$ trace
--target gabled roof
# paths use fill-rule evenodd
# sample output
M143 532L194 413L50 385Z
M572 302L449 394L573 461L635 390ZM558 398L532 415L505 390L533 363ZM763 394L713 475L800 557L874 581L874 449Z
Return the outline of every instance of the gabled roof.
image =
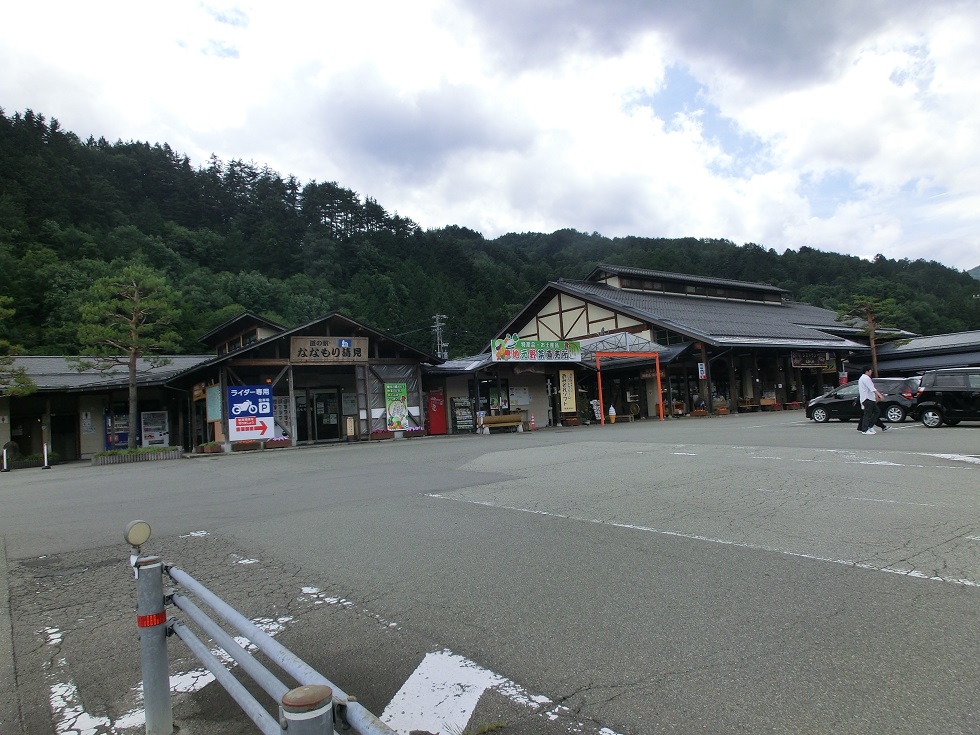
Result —
M118 365L105 372L90 370L80 372L63 356L20 356L14 358L13 367L24 368L31 379L38 386L38 392L61 392L111 390L128 386L128 366ZM165 357L171 362L155 368L149 360L141 359L137 361L137 383L141 386L160 385L176 375L211 360L211 355L174 355Z
M375 341L381 349L387 348L393 356L406 357L430 364L440 364L443 359L419 350L386 333L366 326L334 310L328 314L301 325L254 342L233 351L214 357L191 368L187 372L218 365L224 362L239 359L244 355L261 356L269 350L270 346L282 340L288 340L294 336L325 336L324 331L330 332L330 336L366 337ZM329 325L325 331L324 324Z
M240 334L252 327L264 327L279 332L284 331L285 327L264 318L249 311L244 311L236 316L217 326L198 339L199 342L212 347Z
M856 329L840 323L835 312L806 304L784 301L778 303L702 298L676 294L619 289L595 282L562 280L550 283L516 316L499 332L497 336L521 329L558 291L624 314L644 323L675 332L694 341L700 340L718 346L761 346L806 349L867 349L865 345L850 340L841 335L860 333Z

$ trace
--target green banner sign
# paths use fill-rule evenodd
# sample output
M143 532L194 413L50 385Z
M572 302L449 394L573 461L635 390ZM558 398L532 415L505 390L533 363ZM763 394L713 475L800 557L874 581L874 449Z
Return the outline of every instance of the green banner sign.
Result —
M522 340L515 334L502 339L494 339L492 347L492 360L496 362L580 362L582 358L580 341L562 340L552 341Z

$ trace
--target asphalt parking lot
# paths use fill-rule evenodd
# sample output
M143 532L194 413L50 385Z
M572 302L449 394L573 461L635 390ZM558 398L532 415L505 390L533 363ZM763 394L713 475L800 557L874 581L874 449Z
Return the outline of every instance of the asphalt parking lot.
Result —
M908 421L879 436L859 436L851 423L812 424L796 411L498 434L320 447L98 468L79 463L0 476L0 527L5 551L0 576L11 601L0 622L0 732L105 734L140 732L139 660L134 621L134 590L122 534L127 521L145 517L155 528L148 549L189 571L401 731L535 733L975 733L980 662L976 612L980 590L980 424L930 430ZM174 641L175 717L183 733L242 733L252 727L181 646Z

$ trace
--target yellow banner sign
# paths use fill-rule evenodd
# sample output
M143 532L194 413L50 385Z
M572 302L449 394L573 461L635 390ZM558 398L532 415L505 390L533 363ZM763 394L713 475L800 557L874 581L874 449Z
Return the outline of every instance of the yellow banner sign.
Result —
M572 413L576 412L576 391L575 370L559 370L559 385L561 413Z

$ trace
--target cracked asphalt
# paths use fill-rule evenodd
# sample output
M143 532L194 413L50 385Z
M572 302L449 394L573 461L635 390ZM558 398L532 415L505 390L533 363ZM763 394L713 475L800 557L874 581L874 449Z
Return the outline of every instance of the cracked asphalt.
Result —
M134 517L150 521L155 533L145 549L190 573L379 715L428 653L449 649L548 703L530 707L499 688L485 692L470 720L471 729L535 735L633 733L976 733L980 714L975 682L980 680L980 425L930 430L909 422L877 437L857 436L849 424L813 425L796 411L502 434L321 447L95 468L82 463L0 476L0 590L10 589L0 616L0 733L106 735L140 732L139 649L135 625L135 591L122 529ZM257 733L177 639L169 639L171 671L186 689L173 697L180 733Z

